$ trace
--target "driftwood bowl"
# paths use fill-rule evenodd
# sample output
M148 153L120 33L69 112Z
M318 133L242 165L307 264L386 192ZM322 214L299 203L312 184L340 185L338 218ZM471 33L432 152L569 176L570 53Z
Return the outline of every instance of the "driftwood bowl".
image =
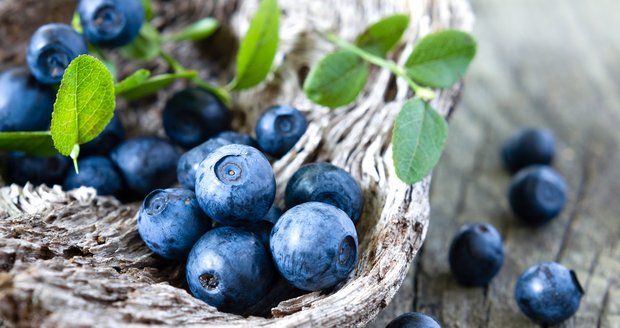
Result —
M260 87L234 95L235 126L249 133L260 111L272 104L290 104L304 111L311 123L306 134L290 153L272 164L277 176L279 203L287 180L302 164L317 161L328 161L346 169L359 181L364 191L365 211L357 227L360 243L360 257L356 268L347 281L330 291L299 294L268 306L265 317L245 317L222 313L191 296L186 289L181 265L168 263L156 257L145 247L137 233L135 215L140 203L122 204L113 198L96 196L94 190L86 188L64 193L60 187L10 185L0 188L0 326L114 326L152 324L166 326L204 325L221 326L298 326L337 327L366 325L389 303L404 279L410 263L424 241L428 225L430 176L411 187L398 180L393 167L390 142L393 121L403 103L411 94L403 80L395 80L387 70L373 69L366 89L354 105L332 111L310 103L300 89L308 69L333 47L315 35L314 30L332 31L350 40L371 23L389 14L409 13L412 22L403 43L392 59L403 62L418 37L434 30L449 28L469 30L474 22L467 0L315 0L309 1L279 0L282 10L281 41L274 71ZM259 0L201 0L153 1L157 16L153 23L161 32L173 31L190 22L206 16L216 16L225 26L212 39L196 44L186 42L167 46L167 50L188 67L199 69L202 76L222 85L231 78L237 36L243 34ZM46 22L69 22L76 2L68 0L0 0L0 64L2 69L24 63L25 45L34 29ZM162 134L160 114L165 101L175 89L183 88L183 82L151 98L134 103L119 102L119 112L131 135ZM452 109L460 89L459 85L440 93L433 105L446 117ZM137 66L115 57L119 64L121 76L131 73ZM156 73L167 70L163 62L156 60L145 65Z

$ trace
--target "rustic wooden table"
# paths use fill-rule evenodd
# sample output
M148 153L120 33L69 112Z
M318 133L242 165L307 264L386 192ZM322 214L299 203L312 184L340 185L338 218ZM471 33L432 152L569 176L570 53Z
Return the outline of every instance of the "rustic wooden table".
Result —
M613 0L582 1L576 0L472 0L477 17L475 31L479 44L478 56L468 76L461 104L452 119L449 142L440 164L435 171L431 200L433 208L428 236L406 282L393 302L375 322L374 327L383 327L396 315L413 310L433 314L446 327L537 327L520 313L513 298L515 281L526 268L540 261L557 261L575 270L586 291L577 315L564 323L561 327L620 327L620 171L617 166L620 161L620 14L620 2ZM501 143L521 126L544 126L554 130L559 141L559 150L554 165L566 178L570 187L569 203L560 217L547 226L536 228L524 226L510 213L505 195L511 177L502 169L498 153ZM451 237L460 225L469 222L489 222L497 228L504 238L506 259L502 269L488 288L461 288L450 275L447 257Z

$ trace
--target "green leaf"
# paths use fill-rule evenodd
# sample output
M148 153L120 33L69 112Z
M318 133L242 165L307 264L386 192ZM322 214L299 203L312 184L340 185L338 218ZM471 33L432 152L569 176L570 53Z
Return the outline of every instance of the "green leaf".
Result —
M144 83L150 77L151 73L149 70L144 69L140 69L135 72L120 82L115 85L115 94L121 94L127 92L127 90L135 89Z
M50 131L42 131L38 132L0 132L0 149L12 151L22 151L31 155L52 156L58 153L54 146L54 145Z
M113 117L115 107L114 86L111 74L102 62L89 55L80 55L70 63L65 72L58 91L53 113L50 131L56 148L62 155L69 156L77 145L85 143L96 137L105 127Z
M151 60L159 56L161 45L161 38L159 32L153 28L149 23L145 23L142 27L137 38L130 44L120 48L120 54L128 59L147 61Z
M448 128L447 124L443 117L436 112L430 105L418 99L413 99L405 103L395 122L392 139L393 149L393 158L397 175L401 180L409 184L413 184L421 180L430 173L437 163L440 157L447 138Z
M238 90L250 88L258 84L264 80L270 71L276 54L279 38L279 30L280 10L276 0L262 0L260 4L257 12L251 21L249 28L244 38L241 43L237 57L236 72L236 76L234 80L231 84L232 88Z
M348 104L355 100L366 84L369 72L369 65L358 56L350 51L339 51L330 54L323 58L309 73L304 83L303 89L307 97L315 103L329 107L334 108Z
M81 20L79 14L76 12L74 12L72 19L71 24L74 30L81 34L83 33L83 28L81 24Z
M148 21L152 20L152 19L154 16L151 0L141 0L142 4L145 14L145 20Z
M195 22L182 30L164 39L167 41L178 41L182 40L197 41L211 36L220 26L216 18L208 17Z
M117 91L117 94L128 100L135 100L152 95L172 84L176 80L180 78L191 79L195 78L198 74L194 71L187 71L179 73L163 74L148 78L139 84L128 84L119 91Z
M392 15L384 18L370 26L366 31L357 37L355 44L365 50L379 56L384 57L399 41L409 25L409 16L405 15Z
M427 35L419 41L405 64L406 72L409 77L420 84L432 87L448 87L460 80L465 73L476 53L476 42L472 36L464 32L453 30L446 30Z

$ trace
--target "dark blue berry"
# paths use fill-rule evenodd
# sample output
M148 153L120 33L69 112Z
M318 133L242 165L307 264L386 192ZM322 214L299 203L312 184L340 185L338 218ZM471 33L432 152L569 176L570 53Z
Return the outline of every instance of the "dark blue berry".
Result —
M249 134L232 131L225 131L217 134L214 138L219 138L227 140L231 143L236 144L241 144L253 147L258 149L258 145L255 139L250 136Z
M94 156L78 160L79 174L70 169L64 181L64 190L71 190L83 186L95 188L99 195L119 195L123 187L123 182L121 176L116 170L113 164L108 158L100 156Z
M143 197L153 190L170 186L176 181L176 166L180 155L178 150L171 144L167 141L159 138L151 137L140 137L126 140L114 149L111 153L111 158L114 164L116 165L124 179L128 188L139 196Z
M502 238L495 228L489 224L474 223L476 224L468 224L461 227L453 239L449 251L449 263L453 275L460 284L468 286L485 286L494 278L499 271L503 263L504 257Z
M536 225L543 224L558 216L564 207L567 199L567 186L565 181L561 175L551 167L545 166L531 166L520 171L513 178L510 185L508 195L509 203L514 213L526 223Z
M519 278L515 287L515 299L521 311L531 319L536 322L543 325L556 325L570 318L578 309L584 292L574 272L559 264L554 262L545 262L534 266L525 271Z
M161 257L173 260L181 260L185 258L193 246L211 227L211 221L202 211L197 202L194 192L186 189L176 188L169 189L158 189L151 192L144 200L138 216L138 232L148 248Z
M224 139L218 138L212 138L207 141L193 148L182 155L179 160L177 167L177 179L184 188L191 190L195 190L196 172L200 163L213 151L225 145L231 144L230 142Z
M194 296L217 308L222 311L242 314L266 295L273 279L274 269L268 252L254 234L231 227L220 227L207 232L193 247L188 257L186 269L186 276L190 290Z
M180 145L186 148L191 148L200 144L220 132L230 129L232 116L229 110L216 96L211 93L199 88L188 88L177 93L167 102L163 114L163 125L166 133L171 140Z
M103 47L120 47L129 44L137 37L144 22L145 16L141 0L80 0L77 9L86 39L93 44Z
M125 138L125 132L118 113L115 113L115 115L102 132L94 139L80 146L80 156L100 155L105 156L109 155L113 148L122 142Z
M290 208L296 205L306 202L314 201L327 203L335 206L346 212L355 224L359 221L363 208L363 195L360 187L352 176L341 168L328 163L311 163L303 166L290 178L285 191L285 196L286 206Z
M258 119L255 130L257 141L261 149L266 153L275 157L281 157L294 147L306 130L308 126L307 120L298 110L290 106L273 106L266 110Z
M45 84L56 84L60 83L65 70L73 59L82 54L88 54L88 49L83 37L69 26L65 24L52 23L41 26L33 34L28 45L26 59L31 72L38 81Z
M267 214L274 201L276 184L273 171L269 162L261 152L252 147L236 144L231 144L219 148L214 151L200 164L196 173L196 183L195 187L198 200L203 210L215 221L224 225L238 225L243 222L250 221L259 221Z
M70 158L60 155L48 157L30 156L20 152L10 152L8 158L8 180L13 183L23 185L29 182L34 185L44 184L51 186L57 184L61 184L70 165Z
M13 68L1 73L0 76L0 132L31 131L43 131L49 129L56 92L50 87L39 83L30 73L26 68Z
M355 266L358 255L358 240L355 227L349 217L341 210L331 205L317 202L310 202L293 207L282 215L272 230L270 241L270 249L277 268L284 278L292 285L302 290L315 291L331 287L346 279Z
M273 224L275 224L279 219L282 215L282 210L280 210L275 203L271 206L271 207L268 212L263 219L263 220L271 222Z
M239 229L250 232L255 234L262 244L268 249L269 247L269 243L271 231L274 225L274 224L268 221L264 220L259 220L261 221L256 221L248 222L238 226Z
M525 167L538 164L543 165L548 165L552 162L555 152L555 138L553 134L550 130L545 129L527 128L519 131L503 145L501 152L502 157L505 167L510 171L514 173Z
M429 316L421 313L415 312L410 312L399 316L390 322L385 328L441 328L441 327L436 320Z

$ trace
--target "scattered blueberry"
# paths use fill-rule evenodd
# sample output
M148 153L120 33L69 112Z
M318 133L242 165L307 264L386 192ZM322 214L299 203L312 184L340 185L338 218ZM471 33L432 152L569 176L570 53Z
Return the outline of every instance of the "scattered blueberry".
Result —
M230 144L230 142L224 139L218 138L212 138L193 148L182 155L179 160L177 167L177 179L183 187L191 190L195 190L196 172L200 163L212 152L222 146Z
M278 158L281 157L293 148L306 131L308 124L305 118L297 109L290 106L274 106L267 109L258 119L255 130L258 144L264 152Z
M28 182L34 185L44 184L51 186L57 184L61 184L70 165L69 158L61 155L57 155L50 157L43 157L27 155L21 152L10 152L8 158L8 180L13 183L24 185Z
M363 195L360 187L352 176L341 168L328 163L310 163L302 166L290 179L286 187L285 194L286 207L290 208L299 204L306 202L314 201L327 203L335 206L346 212L356 225L361 216L363 207Z
M274 269L268 252L254 234L231 227L220 227L207 232L194 246L189 255L186 268L186 276L190 290L194 296L217 308L222 311L241 314L266 295L273 279Z
M100 156L87 157L78 161L79 175L75 171L70 169L64 181L64 190L71 190L84 186L91 187L97 190L98 195L118 195L122 190L123 184L121 176L116 170L113 164L108 158Z
M24 68L14 68L0 73L0 132L33 131L44 131L49 129L56 94L52 87L41 84Z
M268 221L272 223L273 224L275 224L282 215L282 211L278 208L276 204L274 203L271 207L267 213L263 218L264 221Z
M80 156L100 155L105 156L109 155L113 148L122 142L125 138L125 132L118 113L115 113L115 115L102 132L94 139L80 146Z
M140 137L138 138L128 139L115 148L111 153L111 158L114 164L116 165L124 179L128 188L139 196L143 197L151 191L155 189L168 187L176 181L176 166L180 155L178 150L166 140L154 137Z
M258 149L258 145L255 139L250 136L249 134L232 131L225 131L217 134L214 138L221 138L227 140L231 143L236 144L240 144L250 146Z
M451 270L457 281L463 285L470 286L485 286L494 278L499 271L503 263L504 255L502 240L501 236L493 226L489 224L475 223L477 224L468 224L461 227L453 239L449 251L449 261Z
M415 312L410 312L399 316L390 322L385 328L441 328L441 327L436 320L429 316L421 313Z
M138 219L138 232L148 248L161 257L173 260L180 260L185 258L193 246L211 227L211 220L203 213L198 204L194 192L186 189L176 188L158 189L148 194L140 209Z
M294 207L283 214L272 230L270 241L270 249L277 268L284 278L292 285L302 290L315 291L331 287L346 279L355 266L358 254L358 240L355 227L349 217L341 210L331 205L317 202L309 202Z
M556 325L571 317L578 309L584 292L574 272L559 264L554 262L543 262L528 269L519 277L515 289L515 299L522 312L535 322L545 325Z
M52 23L41 26L33 34L28 45L26 59L31 72L38 81L45 84L56 84L60 83L65 70L73 59L82 54L88 54L88 49L83 37L69 26L65 24Z
M504 144L501 151L503 162L507 169L514 173L525 167L538 164L543 165L548 165L552 162L555 152L555 138L552 132L547 129L528 128L521 130Z
M551 167L545 166L531 166L520 171L513 178L511 182L508 194L508 199L513 212L526 223L537 225L546 223L559 215L565 205L567 196L567 186L565 181L561 175Z
M196 173L196 195L202 208L213 220L225 225L238 225L243 222L261 220L268 212L273 203L275 196L275 177L270 163L261 152L252 147L236 144L231 144L219 148L214 151L200 164Z
M77 9L86 39L93 44L103 47L120 47L129 44L137 37L145 19L144 9L140 0L80 0Z
M213 94L199 88L188 88L177 93L167 102L163 113L163 125L166 133L171 140L180 145L186 148L191 148L196 146L220 132L230 129L232 115L228 108Z
M248 222L238 226L237 228L245 231L250 232L255 234L259 240L265 247L267 250L269 247L269 243L271 231L274 225L274 224L268 221L264 220L259 220L261 221L256 221Z

